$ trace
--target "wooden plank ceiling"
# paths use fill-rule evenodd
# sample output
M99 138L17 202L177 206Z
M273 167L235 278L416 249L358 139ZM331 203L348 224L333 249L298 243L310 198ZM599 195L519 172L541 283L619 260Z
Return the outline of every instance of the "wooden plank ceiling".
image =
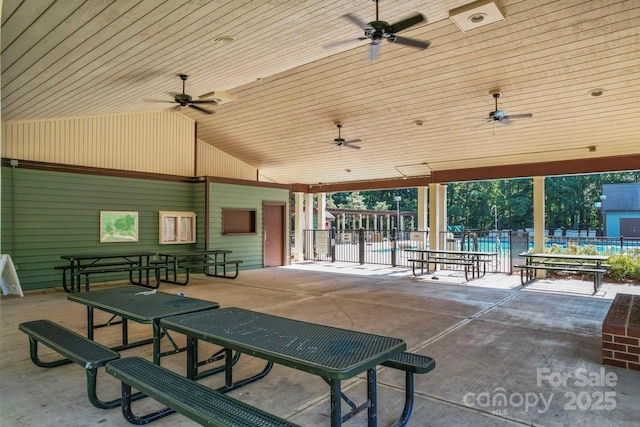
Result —
M366 23L375 19L375 4L369 0L218 0L214 1L158 0L4 0L2 14L2 120L20 120L172 108L172 104L151 101L168 100L181 91L180 72L190 75L185 91L195 98L214 91L229 91L235 100L215 107L212 116L186 107L179 111L198 121L198 138L259 169L262 177L275 182L313 184L390 179L428 175L436 171L639 154L640 149L640 2L633 0L497 0L505 16L505 20L463 33L449 18L449 11L471 2L463 0L381 0L379 18L392 23L418 11L429 20L400 34L432 43L425 51L384 41L377 61L366 60L369 45L364 40L323 49L327 43L358 38L364 33L342 16L350 12ZM534 117L511 121L510 125L483 123L494 106L491 89L500 89L499 108L513 114L532 113ZM333 147L332 140L337 137L336 121L343 122L342 138L362 140L360 150ZM592 89L605 89L601 97L590 96Z

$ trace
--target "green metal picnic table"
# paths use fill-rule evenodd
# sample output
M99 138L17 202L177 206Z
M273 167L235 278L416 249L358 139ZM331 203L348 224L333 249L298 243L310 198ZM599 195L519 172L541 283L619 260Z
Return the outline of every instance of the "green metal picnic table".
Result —
M193 378L198 374L197 345L198 340L206 341L223 347L227 353L225 359L226 381L220 391L227 391L250 383L254 378L233 382L231 351L236 351L268 361L267 368L254 379L262 378L268 373L272 364L276 363L320 376L328 382L331 388L331 426L338 426L366 408L368 409L368 427L375 427L377 419L376 366L406 350L406 343L400 339L333 327L237 308L222 308L166 318L160 320L160 327L187 335L187 376ZM341 408L341 380L350 378L367 371L367 402L359 406L352 405L350 411L343 416Z

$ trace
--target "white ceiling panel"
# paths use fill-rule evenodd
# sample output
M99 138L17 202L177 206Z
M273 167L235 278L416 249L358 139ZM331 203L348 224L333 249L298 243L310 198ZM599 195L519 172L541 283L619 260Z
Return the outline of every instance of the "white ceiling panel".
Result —
M450 11L471 1L380 0L379 19L393 23L419 11L429 21L414 26L398 35L432 43L428 49L422 50L383 41L379 58L367 61L368 40L357 41L365 32L343 16L351 13L363 22L375 21L376 4L369 0L331 1L291 0L141 1L4 0L2 20L2 120L20 120L172 108L168 102L183 88L178 74L187 73L186 92L194 98L215 91L229 91L235 100L213 108L213 116L186 107L180 111L198 121L198 138L259 169L261 174L281 183L333 183L428 175L431 171L640 154L640 2L634 1L562 0L497 0L506 19L464 33L448 18ZM482 125L495 106L490 90L501 91L498 108L512 114L533 113L533 117L514 120L508 125L493 122ZM362 140L360 150L333 147L332 140L337 137L336 121L343 122L342 138ZM596 87L606 90L600 98L589 95ZM352 41L328 48L322 46L338 41Z

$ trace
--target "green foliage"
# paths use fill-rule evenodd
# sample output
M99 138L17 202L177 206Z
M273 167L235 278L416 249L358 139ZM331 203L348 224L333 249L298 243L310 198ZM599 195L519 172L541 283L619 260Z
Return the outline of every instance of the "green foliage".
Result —
M640 280L640 259L635 256L631 256L624 254L619 255L613 255L608 259L611 266L608 272L608 274L612 279L620 281L631 280Z
M637 253L616 254L606 253L611 255L608 261L610 267L606 275L615 281L629 281L640 282L640 256L636 251L632 251ZM573 245L566 249L563 246L554 244L546 249L544 253L557 254L561 254L594 255L599 253L594 245L588 245L581 247ZM553 276L554 272L548 272Z
M447 184L447 195L448 225L462 226L466 229L494 230L496 217L492 208L495 204L497 212L497 228L516 230L533 227L533 181L529 178L486 181L476 181L452 183ZM546 228L552 230L556 228L602 230L602 219L600 210L594 207L594 203L599 201L603 184L633 182L640 182L640 171L629 172L549 177L545 179ZM397 206L394 197L401 196L399 207L401 211L415 212L417 207L417 188L402 188L383 190L356 192L332 193L327 195L327 207L336 208L379 210L395 210Z

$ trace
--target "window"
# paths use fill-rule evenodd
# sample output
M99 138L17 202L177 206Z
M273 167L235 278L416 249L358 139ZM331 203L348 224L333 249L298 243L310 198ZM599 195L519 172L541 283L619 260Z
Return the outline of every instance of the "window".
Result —
M181 212L159 211L159 244L183 244L196 242L196 214L193 212Z
M222 208L222 234L228 235L239 234L256 234L256 209L226 208Z

